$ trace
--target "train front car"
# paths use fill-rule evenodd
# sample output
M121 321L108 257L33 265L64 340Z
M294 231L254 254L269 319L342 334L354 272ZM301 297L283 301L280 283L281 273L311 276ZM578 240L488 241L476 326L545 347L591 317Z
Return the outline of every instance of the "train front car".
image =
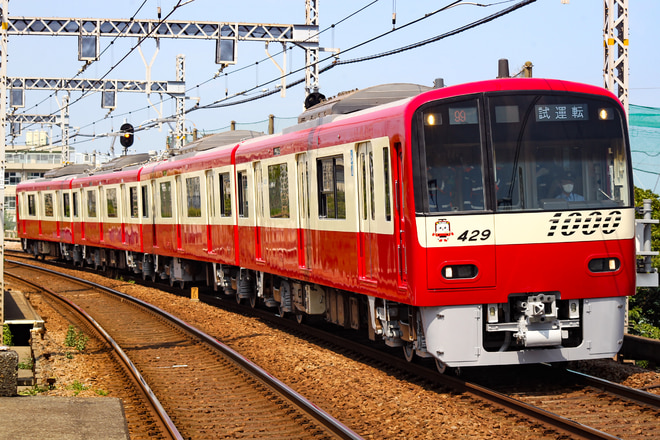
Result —
M416 99L411 117L411 158L417 240L413 266L409 265L409 281L413 282L414 303L419 307L427 352L437 358L439 366L467 366L551 362L610 357L617 353L622 343L626 296L635 294L635 257L633 193L625 117L619 101L602 89L566 82L538 80L499 80L480 84L480 94L475 85L458 87L461 97L438 98L449 91L429 92L426 103Z

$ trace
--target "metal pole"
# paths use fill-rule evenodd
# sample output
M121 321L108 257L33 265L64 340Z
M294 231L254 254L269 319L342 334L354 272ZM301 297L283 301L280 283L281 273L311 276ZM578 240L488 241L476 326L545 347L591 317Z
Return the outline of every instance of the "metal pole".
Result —
M2 177L0 181L0 262L0 322L3 326L5 321L4 308L4 236L5 222L4 217L5 213L4 200L5 189L4 180L5 170L6 166L5 161L5 148L7 101L7 93L6 80L7 76L8 18L8 4L9 0L2 0L2 19L0 33L0 48L1 52L0 65L0 170ZM3 336L0 333L0 343L2 343Z

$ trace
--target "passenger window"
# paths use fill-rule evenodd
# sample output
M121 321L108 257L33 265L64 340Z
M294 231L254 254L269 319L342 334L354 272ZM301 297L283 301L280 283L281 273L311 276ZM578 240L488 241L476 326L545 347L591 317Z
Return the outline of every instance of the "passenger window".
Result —
M219 176L220 195L221 199L220 212L221 217L230 217L232 212L231 207L231 198L230 177L229 173L224 173Z
M70 198L68 193L64 193L62 194L63 208L63 215L66 219L70 217Z
M141 190L142 194L142 217L145 218L149 218L149 196L148 185L142 185Z
M97 214L96 213L96 193L92 190L88 190L87 193L87 199L88 217L95 218Z
M53 195L51 194L44 194L44 215L48 217L53 217L54 215L53 200Z
M160 182L160 198L161 218L172 218L172 199L171 182Z
M200 181L199 177L194 177L192 178L186 178L187 209L187 213L188 217L192 217L196 218L201 217L201 198Z
M130 206L131 218L138 218L139 213L138 212L138 194L137 187L130 187L129 190Z
M391 211L390 188L390 182L389 161L388 148L383 148L383 155L384 177L385 201L385 217L387 221L391 221Z
M28 194L28 215L31 216L36 216L36 203L35 196L34 194L30 194L29 196Z
M248 180L247 171L237 172L238 194L238 211L239 217L247 218L249 217L248 190Z
M273 218L290 218L289 203L288 177L287 164L279 164L277 165L272 165L268 167L269 193L270 217Z
M106 190L106 198L107 214L108 218L118 218L118 211L117 190L114 188L110 188Z
M207 171L206 175L207 181L206 181L208 205L209 213L209 217L214 218L216 215L216 211L215 207L216 205L216 201L214 181L214 175L213 171Z
M346 214L345 192L343 156L337 156L317 160L318 189L319 211L319 218L338 219L346 219Z
M78 192L73 192L72 196L73 206L73 215L76 219L77 218L79 217L78 204Z

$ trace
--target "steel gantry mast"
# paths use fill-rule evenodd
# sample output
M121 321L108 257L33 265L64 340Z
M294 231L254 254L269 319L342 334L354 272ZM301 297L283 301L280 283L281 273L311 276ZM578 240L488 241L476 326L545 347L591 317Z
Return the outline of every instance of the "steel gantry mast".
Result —
M303 48L306 53L306 94L319 98L319 55L318 0L306 0L306 21L305 25L170 20L53 18L23 17L8 17L8 0L0 0L2 23L0 34L0 171L4 176L7 111L7 88L18 86L24 89L39 88L62 90L91 90L109 93L101 99L106 104L106 97L113 104L101 107L114 108L114 101L112 93L120 91L164 92L177 97L177 146L181 146L184 138L184 113L185 87L182 83L185 74L183 57L177 59L177 91L170 89L171 84L165 83L124 80L103 80L35 78L7 78L7 46L9 35L78 36L79 60L86 62L85 67L100 57L100 37L134 37L140 40L148 38L164 38L216 40L215 62L223 67L236 63L238 41L251 41L291 43ZM4 261L4 178L0 183L0 256ZM24 123L44 120L57 121L56 115L12 115L12 122ZM63 143L68 136L68 98L61 109L60 122L63 126ZM0 322L4 322L4 272L0 263ZM68 153L63 155L63 161L68 163ZM62 147L68 149L68 143Z
M627 115L629 110L628 81L629 76L628 55L628 0L604 0L604 79L605 87L617 96L622 103Z

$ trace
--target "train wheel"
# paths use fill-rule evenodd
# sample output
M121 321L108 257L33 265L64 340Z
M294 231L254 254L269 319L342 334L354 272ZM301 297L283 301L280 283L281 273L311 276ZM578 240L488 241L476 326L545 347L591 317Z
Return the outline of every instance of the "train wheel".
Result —
M179 282L179 286L182 291L185 287L185 282L184 280L180 280Z
M257 296L256 291L252 291L249 296L249 303L251 307L251 308L255 308L257 304Z
M235 294L235 299L237 304L241 304L242 299L237 291Z
M284 317L286 312L285 311L283 308L281 301L278 306L278 312L280 316L280 317Z
M155 270L154 271L151 275L151 280L152 282L156 282L157 276L157 274Z
M414 346L412 342L406 342L402 347L404 356L407 362L412 362L414 358L415 352Z
M297 311L296 310L295 317L296 321L298 324L302 324L304 322L305 314L301 312Z
M173 287L174 285L175 280L174 278L170 276L169 281L170 287Z

